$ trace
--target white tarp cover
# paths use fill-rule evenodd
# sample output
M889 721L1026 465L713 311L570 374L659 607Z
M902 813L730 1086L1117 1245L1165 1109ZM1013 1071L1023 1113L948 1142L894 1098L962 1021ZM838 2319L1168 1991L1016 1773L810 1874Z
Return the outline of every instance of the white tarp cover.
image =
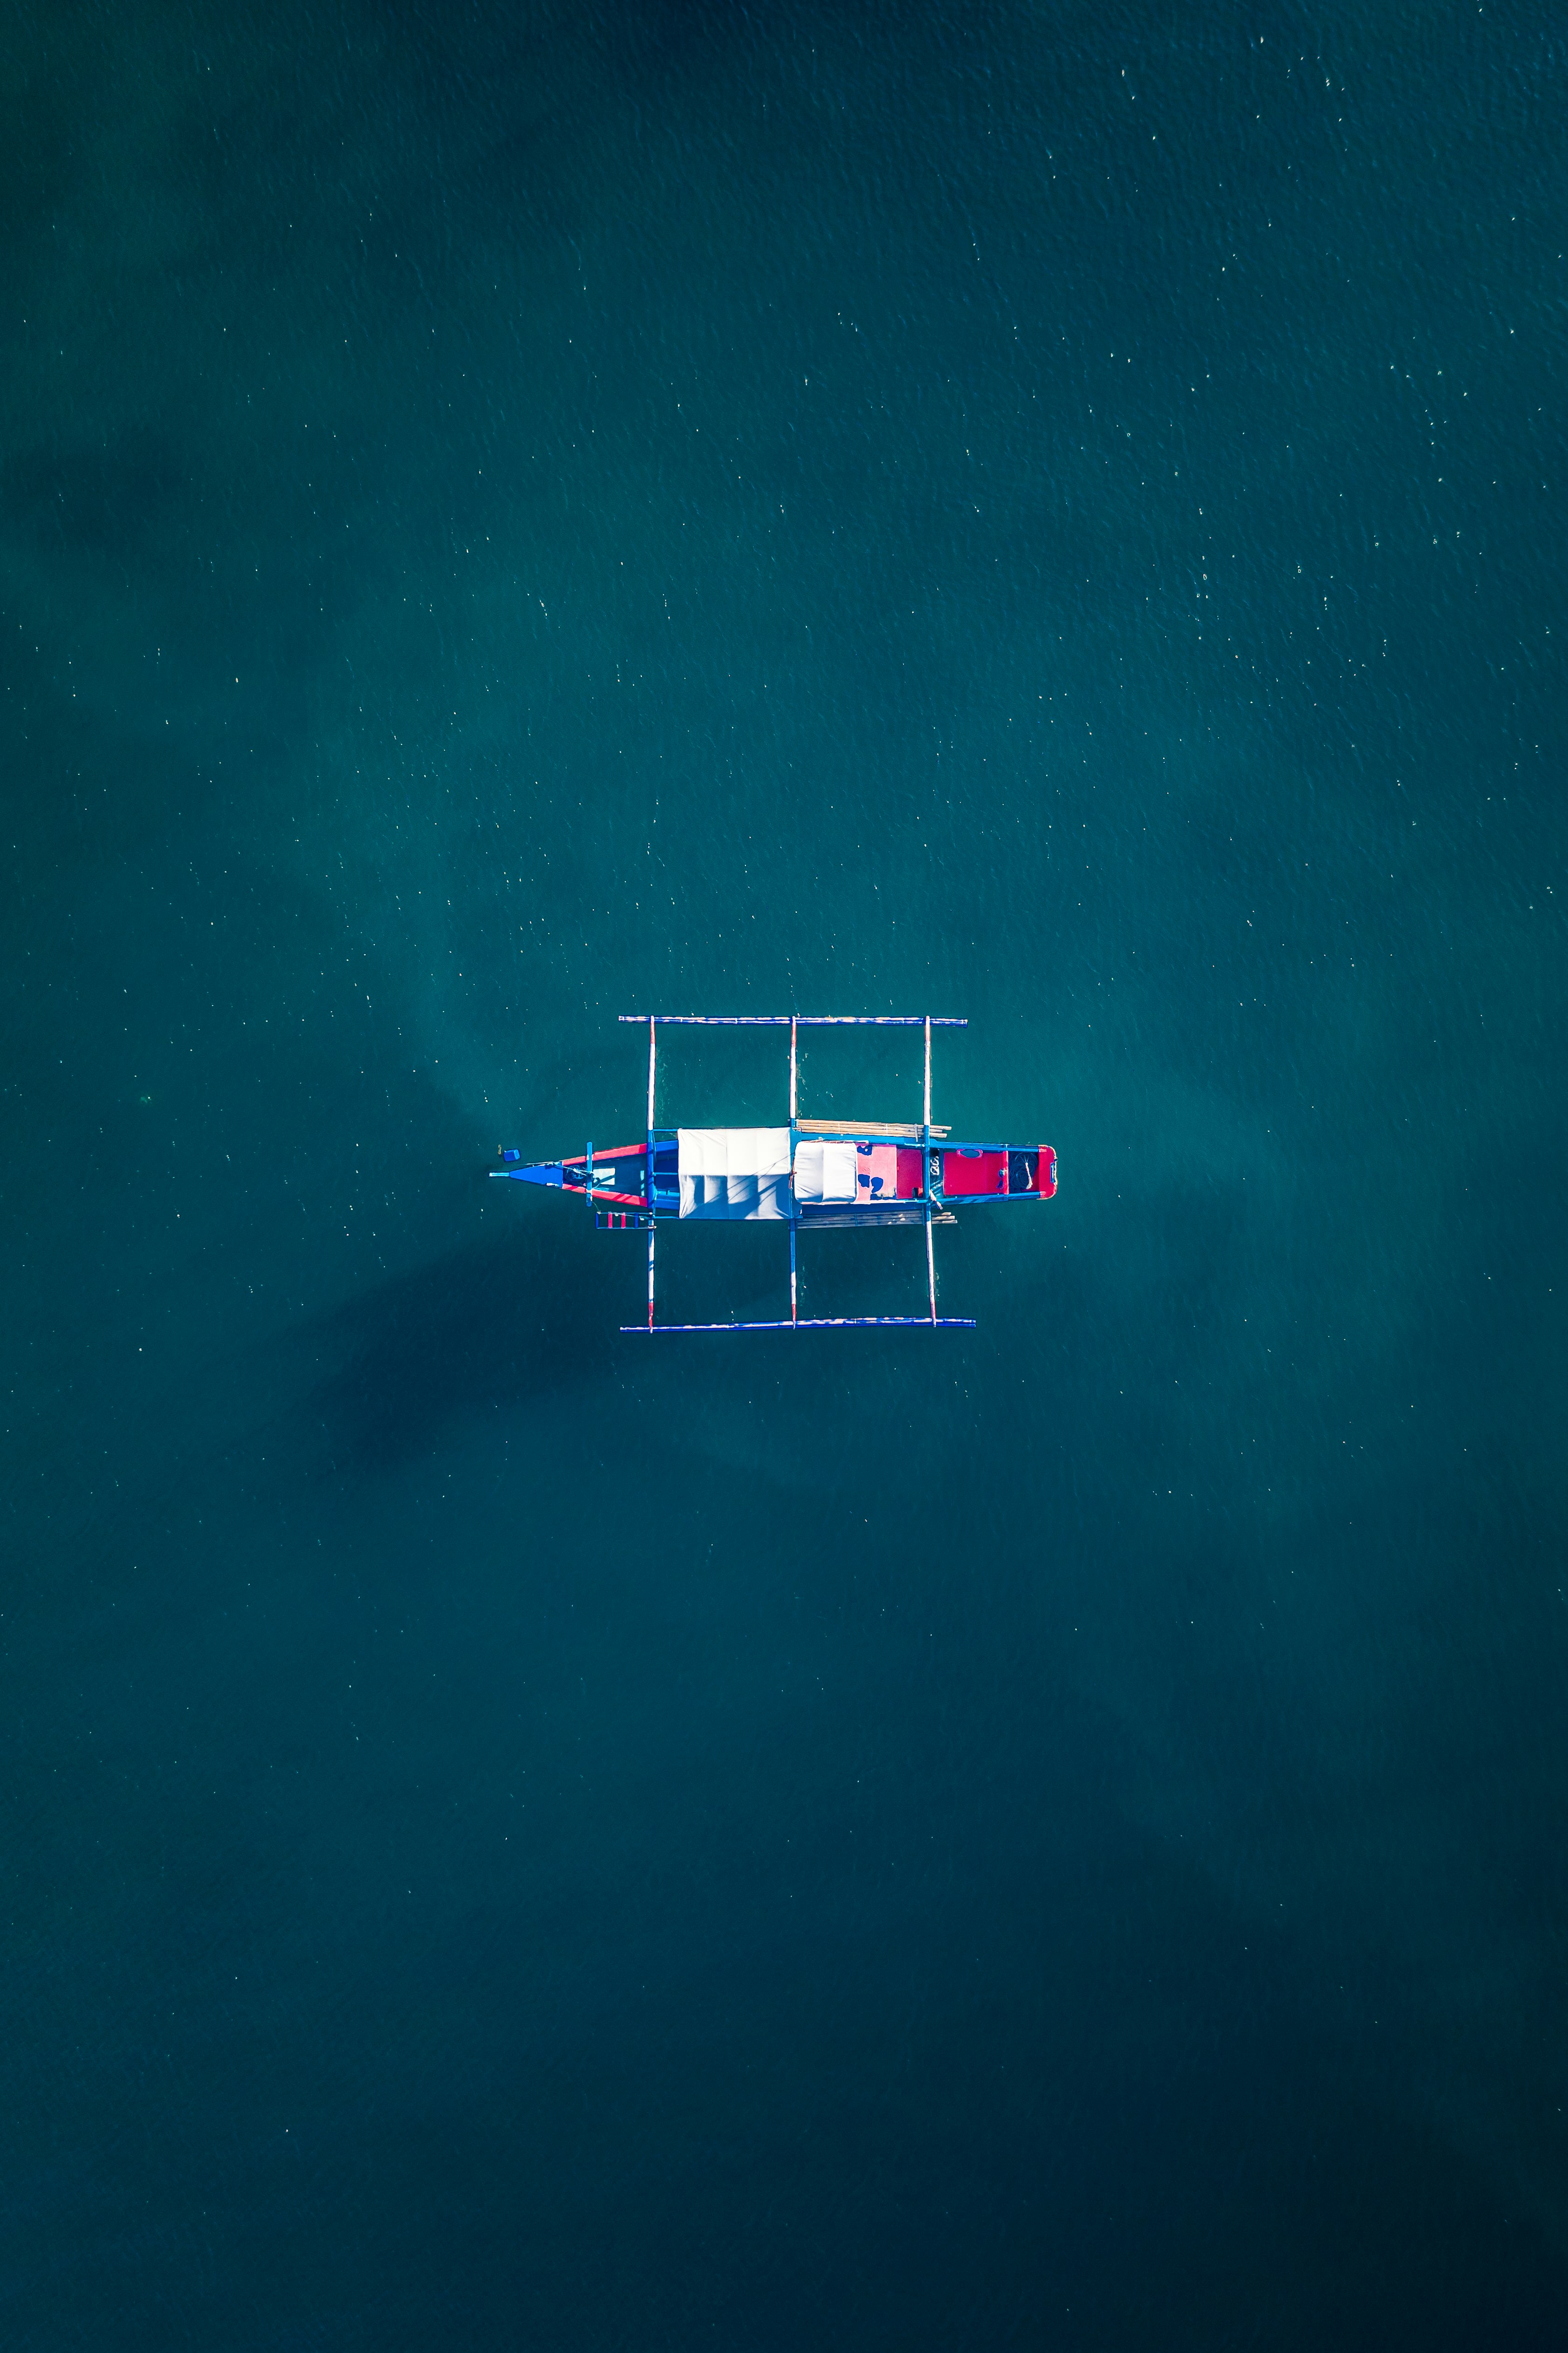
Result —
M739 1220L789 1218L789 1128L677 1130L681 1217Z
M799 1143L795 1155L794 1181L796 1198L802 1203L853 1203L857 1198L857 1157L855 1143L827 1140Z

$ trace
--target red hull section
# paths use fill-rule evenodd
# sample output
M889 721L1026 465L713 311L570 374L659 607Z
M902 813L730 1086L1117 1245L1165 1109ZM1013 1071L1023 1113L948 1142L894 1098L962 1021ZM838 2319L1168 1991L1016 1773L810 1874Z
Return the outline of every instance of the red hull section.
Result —
M1008 1192L1008 1154L1004 1148L980 1149L970 1148L945 1148L941 1154L941 1180L943 1195L948 1200L1002 1196Z
M1053 1147L947 1146L932 1155L938 1163L941 1194L948 1202L1008 1198L1053 1198L1056 1189L1056 1156ZM910 1155L916 1166L916 1190L918 1184L918 1155Z

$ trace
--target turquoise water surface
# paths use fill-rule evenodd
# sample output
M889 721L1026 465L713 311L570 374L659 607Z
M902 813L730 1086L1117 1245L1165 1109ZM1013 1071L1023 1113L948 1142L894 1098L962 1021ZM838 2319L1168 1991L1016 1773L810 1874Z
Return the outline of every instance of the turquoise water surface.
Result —
M567 7L159 6L14 9L6 41L0 565L5 789L5 1952L4 2341L22 2348L1543 2347L1568 2334L1563 1356L1564 43L1544 7ZM543 1158L641 1132L646 1050L617 1014L650 1009L967 1014L936 1046L936 1118L1059 1152L1054 1205L974 1214L938 1238L940 1306L976 1330L641 1342L643 1245L485 1172L502 1142ZM785 1243L767 1228L669 1235L659 1279L673 1320L787 1314ZM743 1124L784 1115L787 1049L771 1036L669 1039L660 1118ZM919 1312L924 1241L903 1233L802 1240L802 1313ZM810 1038L801 1111L918 1118L916 1039Z

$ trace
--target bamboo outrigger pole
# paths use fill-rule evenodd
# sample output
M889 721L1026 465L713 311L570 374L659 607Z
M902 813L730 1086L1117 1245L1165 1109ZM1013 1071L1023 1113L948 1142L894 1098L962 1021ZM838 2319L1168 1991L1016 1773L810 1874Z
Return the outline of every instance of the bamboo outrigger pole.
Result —
M930 1322L934 1328L937 1323L931 1190L931 1018L927 1016L924 1027L925 1062L923 1123L923 1180Z
M650 1039L647 1113L647 1136L644 1177L645 1198L648 1216L648 1329L652 1332L654 1319L655 1250L656 1231L653 1199L656 1029L655 1020L651 1017L649 1021Z
M797 1117L798 1053L798 1021L792 1016L790 1026L789 1109L791 1170L794 1158ZM791 1329L798 1327L798 1315L796 1242L798 1217L793 1184L791 1180L789 1243L790 1254L790 1283Z

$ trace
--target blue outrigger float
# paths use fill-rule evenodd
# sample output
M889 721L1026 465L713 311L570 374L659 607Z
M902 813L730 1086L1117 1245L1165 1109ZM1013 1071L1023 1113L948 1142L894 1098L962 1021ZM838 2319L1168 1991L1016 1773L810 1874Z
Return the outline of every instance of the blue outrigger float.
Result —
M954 1222L954 1208L988 1202L1049 1199L1056 1191L1056 1154L1051 1146L954 1143L948 1128L930 1123L932 1029L968 1027L957 1017L785 1016L634 1015L619 1017L623 1023L647 1024L649 1046L647 1128L644 1141L551 1162L524 1165L520 1150L503 1148L493 1176L573 1192L588 1201L597 1228L648 1231L648 1324L620 1327L634 1333L736 1332L895 1326L973 1329L974 1318L938 1316L932 1226ZM789 1222L791 1316L786 1321L683 1324L655 1323L655 1227L668 1219ZM775 1128L662 1129L655 1126L656 1031L662 1026L789 1029L789 1124ZM924 1028L925 1073L922 1124L807 1120L797 1115L799 1029L853 1026ZM797 1310L797 1233L801 1228L920 1224L926 1228L929 1314L800 1318Z

